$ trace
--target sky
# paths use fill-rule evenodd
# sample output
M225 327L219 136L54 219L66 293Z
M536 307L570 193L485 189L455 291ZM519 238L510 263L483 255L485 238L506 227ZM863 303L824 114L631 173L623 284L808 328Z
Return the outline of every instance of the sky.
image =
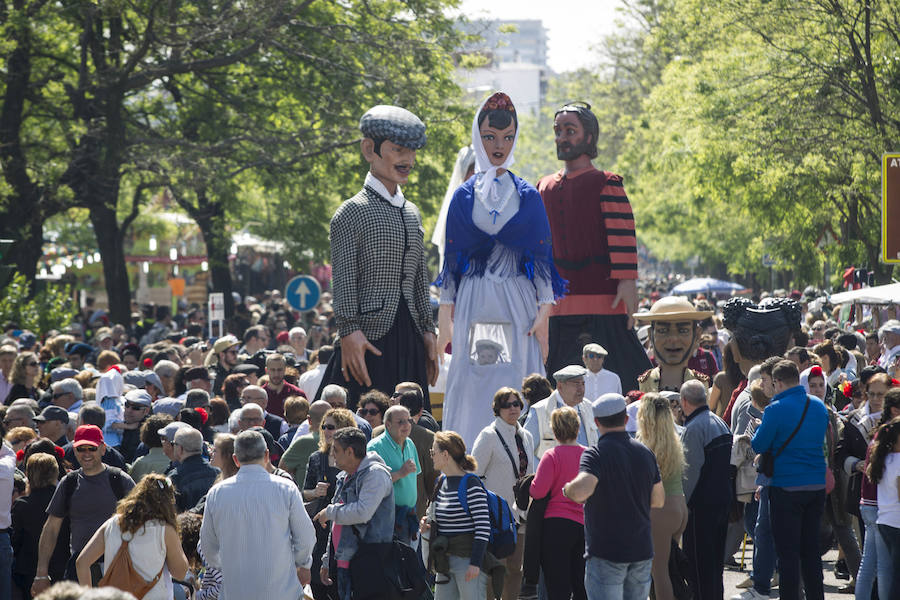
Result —
M511 19L540 19L548 30L548 64L555 72L563 72L587 66L593 62L588 48L614 29L616 20L622 18L616 8L621 6L621 0L572 0L557 3L546 0L462 0L460 6L461 12L471 19L482 18Z

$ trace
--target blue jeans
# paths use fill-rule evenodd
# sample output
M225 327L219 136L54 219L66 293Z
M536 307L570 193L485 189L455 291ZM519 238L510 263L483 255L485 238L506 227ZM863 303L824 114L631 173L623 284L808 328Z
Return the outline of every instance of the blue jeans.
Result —
M892 599L900 598L900 528L893 527L885 524L878 524L878 529L887 546L890 557L890 562L889 567L892 573L890 584L888 597Z
M0 599L12 598L12 575L13 553L9 534L6 530L0 533Z
M761 594L768 596L771 589L771 581L776 565L776 550L772 530L768 486L763 486L760 494L753 538L754 542L753 551L753 573L754 589Z
M349 569L338 567L337 570L337 581L338 593L341 600L351 600L352 596L352 581Z
M788 491L781 487L769 486L770 517L780 572L780 599L785 600L799 600L800 596L801 572L807 600L824 600L823 576L820 549L820 527L823 515L826 495L824 489L812 491Z
M878 590L879 598L889 598L889 583L891 579L891 571L888 548L878 529L876 522L878 510L876 506L860 505L860 512L865 528L864 547L859 570L856 578L855 595L856 600L870 600L872 590L876 576L878 580Z
M484 600L486 596L487 574L482 570L477 577L469 581L465 581L465 576L470 564L470 558L449 555L450 567L449 581L441 583L443 576L439 575L434 594L435 600Z
M646 600L650 592L652 559L627 563L614 562L594 557L588 557L585 567L585 588L589 600Z

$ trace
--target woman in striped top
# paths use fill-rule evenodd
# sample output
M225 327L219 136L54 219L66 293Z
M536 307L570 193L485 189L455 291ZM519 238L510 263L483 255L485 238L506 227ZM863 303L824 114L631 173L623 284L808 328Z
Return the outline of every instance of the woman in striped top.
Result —
M481 569L490 535L490 524L486 493L476 476L466 478L465 496L469 511L465 510L459 500L459 487L465 475L478 469L474 458L466 453L465 442L456 432L436 432L431 452L435 468L444 474L435 498L428 510L428 515L423 519L422 532L427 536L430 530L432 541L439 536L448 537L449 570L446 574L448 581L439 581L435 588L435 600L485 600L487 576ZM431 523L438 531L432 531Z

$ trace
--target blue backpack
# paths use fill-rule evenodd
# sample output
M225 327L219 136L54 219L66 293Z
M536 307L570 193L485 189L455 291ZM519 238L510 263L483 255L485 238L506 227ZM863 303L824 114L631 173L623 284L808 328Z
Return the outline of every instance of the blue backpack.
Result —
M480 478L471 473L467 473L462 477L458 490L458 500L465 511L471 517L467 500L468 478L474 478L486 493L490 520L490 535L488 549L496 558L501 559L509 556L514 552L517 539L517 522L507 501L493 492L485 488Z

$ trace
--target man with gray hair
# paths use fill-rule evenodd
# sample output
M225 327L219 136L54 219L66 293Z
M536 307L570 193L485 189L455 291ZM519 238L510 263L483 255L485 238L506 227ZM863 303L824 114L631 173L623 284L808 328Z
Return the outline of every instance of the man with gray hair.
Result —
M238 473L214 486L208 491L200 539L207 566L220 569L223 576L220 598L301 598L303 586L310 582L310 569L316 534L296 485L288 479L270 474L265 469L268 452L263 435L254 431L244 431L235 438L234 459L239 468Z
M725 545L729 511L733 497L730 473L730 461L732 442L731 432L723 420L708 409L706 386L700 380L692 379L683 383L680 390L682 411L685 417L684 429L681 435L685 453L684 492L689 511L688 523L683 539L683 546L690 565L689 576L695 596L699 600L722 599L724 594L723 579Z
M159 379L163 387L160 396L165 397L171 397L174 392L175 386L175 377L179 369L177 364L168 360L161 360L153 367L153 371Z
M7 431L15 427L24 427L35 428L35 414L32 407L23 403L13 406L9 406L6 412L4 423Z
M197 503L208 491L215 481L219 473L219 469L210 465L208 461L202 456L203 442L202 434L191 426L179 430L175 433L173 445L174 459L178 466L170 476L176 493L176 503L179 513L194 507Z
M417 498L417 475L422 471L419 461L416 446L409 437L413 423L408 409L400 404L388 408L384 415L385 433L367 443L367 450L376 452L390 469L394 492L396 537L405 543L417 540L418 522L415 510Z
M321 399L329 403L332 408L348 408L348 391L343 387L336 384L329 384L324 387L321 394ZM367 440L372 439L372 429L371 424L354 412L354 417L357 423L358 428L363 432Z
M71 421L76 421L78 418L78 413L82 405L83 393L82 388L77 380L70 378L65 378L51 385L52 395L52 404L61 407L69 412Z

